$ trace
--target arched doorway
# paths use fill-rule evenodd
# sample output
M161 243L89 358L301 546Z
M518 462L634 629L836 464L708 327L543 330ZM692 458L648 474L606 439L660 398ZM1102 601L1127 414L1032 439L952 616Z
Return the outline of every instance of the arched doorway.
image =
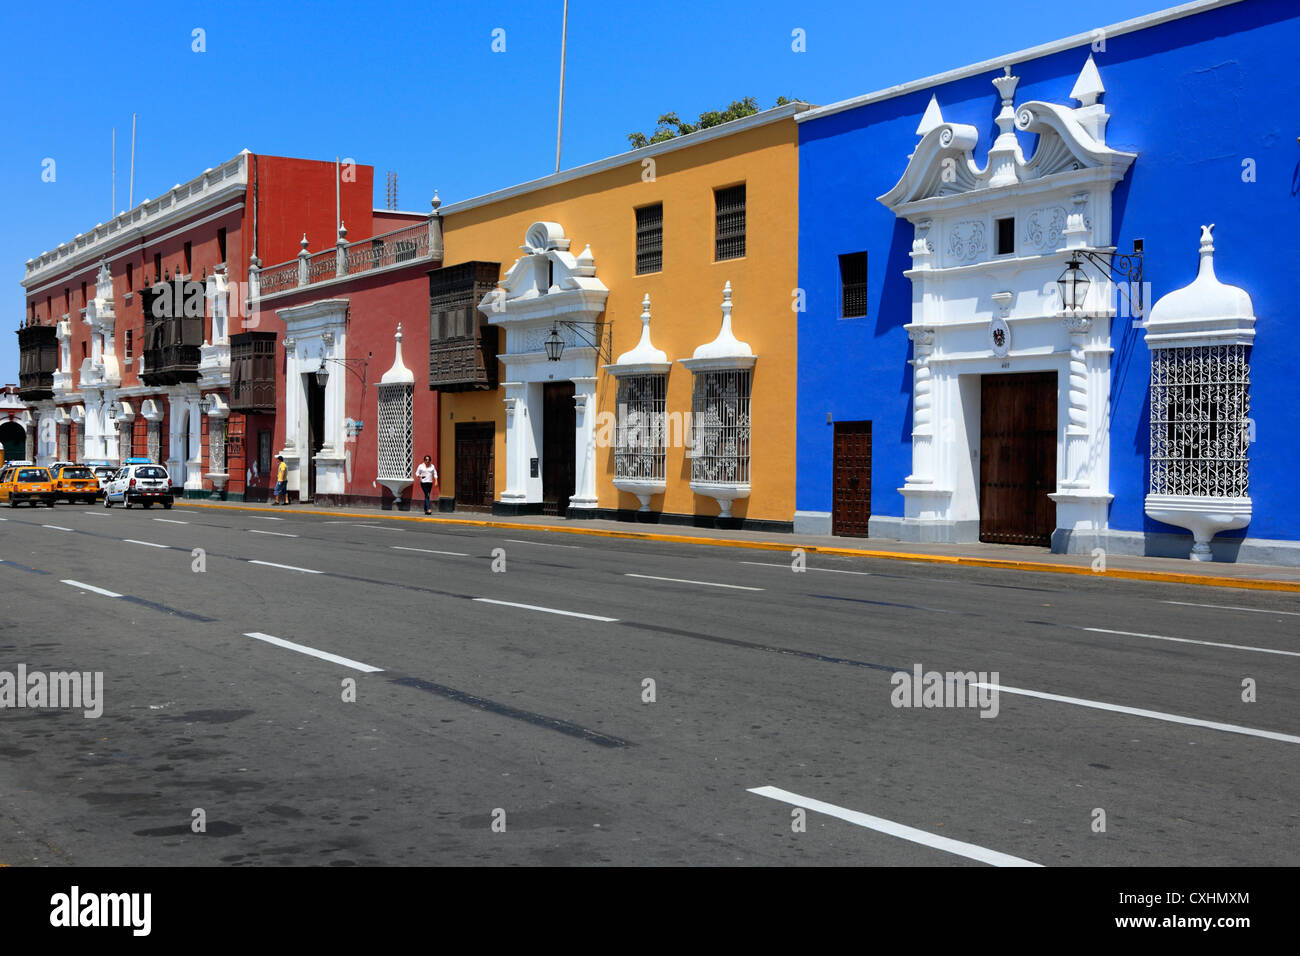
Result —
M3 447L4 461L24 460L26 452L26 430L19 424L13 420L0 423L0 443Z

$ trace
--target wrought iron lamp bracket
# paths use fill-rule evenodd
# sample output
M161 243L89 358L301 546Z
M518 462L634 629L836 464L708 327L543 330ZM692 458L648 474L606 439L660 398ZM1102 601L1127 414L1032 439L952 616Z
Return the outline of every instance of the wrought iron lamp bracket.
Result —
M1085 259L1099 270L1107 280L1115 286L1128 303L1134 318L1145 318L1144 255L1142 240L1135 240L1133 253L1123 253L1085 248L1071 249L1071 253Z

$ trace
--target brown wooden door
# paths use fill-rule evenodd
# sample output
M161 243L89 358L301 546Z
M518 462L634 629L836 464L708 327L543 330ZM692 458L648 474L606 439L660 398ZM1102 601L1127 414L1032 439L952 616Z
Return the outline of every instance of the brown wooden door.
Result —
M1055 372L985 375L981 378L980 540L987 542L1048 546L1055 526L1055 507L1048 495L1056 489L1057 412L1057 376Z
M870 420L834 423L832 533L836 535L866 537L871 509L871 467L872 435Z
M455 498L457 508L468 510L490 510L495 495L494 463L495 425L491 422L457 423L455 431Z
M543 384L543 448L542 453L543 513L564 516L575 485L576 410L574 403L574 384L569 382Z

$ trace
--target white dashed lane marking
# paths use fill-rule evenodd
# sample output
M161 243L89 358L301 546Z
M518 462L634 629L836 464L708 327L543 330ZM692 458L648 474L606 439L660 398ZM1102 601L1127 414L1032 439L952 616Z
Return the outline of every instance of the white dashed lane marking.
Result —
M381 672L382 669L344 657L285 640L259 632L247 632L244 636L310 656L342 665L362 672L371 673Z
M690 584L721 588L754 591L761 591L765 588L692 580L631 573L626 572L624 576L636 578L669 582Z
M322 571L258 560L250 560L249 563L310 574L318 574Z
M1300 652L1203 640L1105 629L1088 627L1082 630L1090 632L1126 636L1231 649L1296 657L1300 657Z
M77 588L95 593L112 598L122 598L121 594L71 579L62 579L61 583L64 583Z
M949 853L995 866L1010 867L1040 867L1037 863L974 844L948 838L889 820L796 794L776 787L749 788L748 792L843 820L865 828Z
M511 602L485 598L474 598L473 601L530 610L609 623L618 622L616 618L595 615L520 603Z

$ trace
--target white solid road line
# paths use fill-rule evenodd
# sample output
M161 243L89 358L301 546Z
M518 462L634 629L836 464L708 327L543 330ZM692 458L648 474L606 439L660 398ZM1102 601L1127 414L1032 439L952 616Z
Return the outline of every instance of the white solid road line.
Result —
M503 539L510 543L521 543L539 546L550 547L574 549L579 549L581 546L554 543L530 541L522 539Z
M315 574L323 573L318 570L309 569L270 562L250 559L249 563L306 573Z
M168 545L159 544L133 539L123 539L125 543L132 543L156 548L169 549Z
M397 550L444 555L459 556L470 556L466 553L445 551L397 546L391 546L392 549Z
M96 516L108 516L109 513L106 509L101 511L83 511L83 514L91 515Z
M995 689L999 692L1041 699L1170 722L1291 743L1300 744L1300 736L1199 719L1173 714L1029 690L979 682L969 684L970 687Z
M1159 640L1265 653L1296 657L1300 657L1300 652L1203 640L1105 629L1099 628L1082 628L1086 631L1099 633L1138 637Z
M872 576L874 572L867 572L825 568L807 567L800 570L815 571L819 571L831 573L839 573L866 576ZM747 565L780 568L790 571L793 570L792 565L787 563L775 563L743 561L739 564Z
M749 788L748 792L824 814L888 835L995 866L1037 867L1041 864L973 844L955 840L882 818L803 796L771 786Z
M537 611L603 622L618 622L616 618L588 614L525 604L485 598L473 598L474 601Z
M116 598L122 597L121 594L71 579L63 579L61 582L77 588L93 592L107 597Z
M245 636L304 654L335 663L360 671L370 673L382 672L381 668L374 667L354 660L281 639L273 636L258 632L246 632Z
M180 520L160 518L153 518L153 520L160 522L186 525L190 522Z
M275 536L293 537L295 538L300 536L296 534L284 533L257 530L255 529L249 529L249 533Z
M683 579L631 573L625 573L625 576L644 579L690 584L713 587L754 591L761 591L766 589L757 587Z
M1227 606L1167 600L1160 603L1203 608L1220 609L1292 616L1300 616L1300 612L1274 610L1263 608L1255 608L1235 606Z
M41 527L67 532L71 532L73 529L68 528L64 527L46 524Z
M399 531L404 529L393 527L374 524L351 522L354 526L370 528L382 530Z
M259 515L254 515L253 518L260 520L273 520L280 521L285 519L280 517Z

